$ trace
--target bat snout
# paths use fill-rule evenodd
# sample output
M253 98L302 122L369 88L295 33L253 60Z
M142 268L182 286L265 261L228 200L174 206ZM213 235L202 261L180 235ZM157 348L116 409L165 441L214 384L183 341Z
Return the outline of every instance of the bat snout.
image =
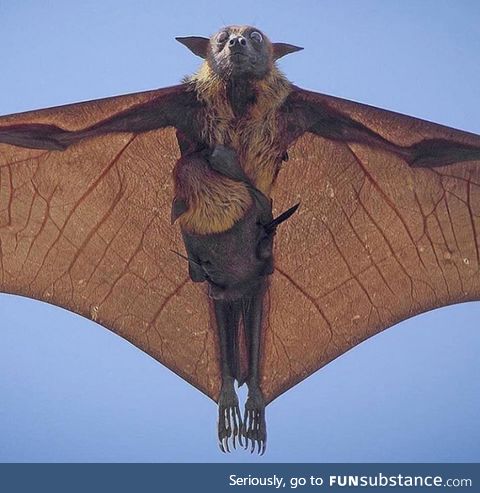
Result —
M247 42L244 36L240 35L236 35L238 36L233 36L229 39L228 44L229 47L232 52L232 49L237 50L242 50L247 46Z

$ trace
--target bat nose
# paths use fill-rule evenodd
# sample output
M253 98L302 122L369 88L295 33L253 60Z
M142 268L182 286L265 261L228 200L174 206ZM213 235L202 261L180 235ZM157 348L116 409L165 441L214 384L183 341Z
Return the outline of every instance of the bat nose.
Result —
M229 47L242 46L242 47L246 46L246 40L243 36L239 35L240 36L235 36L231 38L230 37L229 44L228 42Z

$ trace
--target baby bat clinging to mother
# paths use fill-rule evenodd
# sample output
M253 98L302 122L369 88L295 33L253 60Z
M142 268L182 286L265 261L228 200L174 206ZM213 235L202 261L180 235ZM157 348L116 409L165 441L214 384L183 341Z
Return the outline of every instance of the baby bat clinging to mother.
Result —
M398 321L431 308L480 297L478 220L480 139L473 135L294 87L277 69L274 60L299 49L291 45L270 42L257 28L231 25L208 39L196 37L178 39L204 60L200 70L181 85L161 90L1 118L0 145L2 187L0 214L1 290L55 303L94 319L146 351L219 403L219 441L225 451L237 438L263 453L266 441L265 404L356 344ZM190 277L194 282L208 281L209 295L183 278L184 267L164 272L164 265L172 263L170 221L178 220L186 248ZM277 238L275 274L272 255L273 238L277 225L294 212L298 196L303 208ZM245 416L242 421L233 385L234 378L249 385ZM163 185L175 167L172 211L165 206ZM273 220L271 198L285 213ZM290 154L290 164L278 172ZM281 186L272 187L278 176Z

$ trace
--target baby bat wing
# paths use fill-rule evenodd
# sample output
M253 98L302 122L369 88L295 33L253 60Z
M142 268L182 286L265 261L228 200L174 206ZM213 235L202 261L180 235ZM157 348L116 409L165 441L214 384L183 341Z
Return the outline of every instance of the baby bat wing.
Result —
M0 144L0 291L25 296L57 305L95 321L124 338L159 361L213 399L218 395L219 373L215 334L211 326L208 303L203 288L189 281L186 262L170 250L184 250L178 227L170 225L170 209L173 196L172 171L179 152L174 128L168 127L142 133L118 132L83 139L65 150L32 149L15 145ZM9 116L0 119L0 135L5 140L17 138L15 132L21 128L23 141L39 130L62 129L74 131L94 126L103 121L115 121L115 116L153 102L160 114L166 100L183 94L184 85L171 88Z
M275 246L276 269L272 277L267 301L263 348L262 387L269 402L354 346L400 321L426 311L451 304L480 299L480 137L424 121L333 97L297 90L296 101L307 106L310 119L316 111L326 123L303 134L289 149L290 160L280 172L273 197L278 212L299 201L301 205L297 213L279 229ZM329 125L341 130L327 138L318 135L318 127L327 136ZM429 154L425 149L439 143L444 147ZM431 155L453 163L439 166ZM411 149L423 163L415 168ZM330 124L324 116L328 112Z

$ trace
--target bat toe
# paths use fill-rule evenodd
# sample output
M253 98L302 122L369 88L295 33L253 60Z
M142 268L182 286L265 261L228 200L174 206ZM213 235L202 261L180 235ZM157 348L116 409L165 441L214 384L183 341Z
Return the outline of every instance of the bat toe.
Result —
M229 388L227 389L222 389L219 400L218 429L219 448L225 453L230 452L230 443L236 450L237 441L243 447L243 442L241 432L243 425L239 405L238 398L233 388Z
M244 448L248 450L250 446L250 452L252 453L256 450L258 454L263 455L266 449L266 442L267 436L265 414L265 402L263 395L259 389L255 389L254 391L250 391L245 406L244 422L242 427L241 434L245 440Z

